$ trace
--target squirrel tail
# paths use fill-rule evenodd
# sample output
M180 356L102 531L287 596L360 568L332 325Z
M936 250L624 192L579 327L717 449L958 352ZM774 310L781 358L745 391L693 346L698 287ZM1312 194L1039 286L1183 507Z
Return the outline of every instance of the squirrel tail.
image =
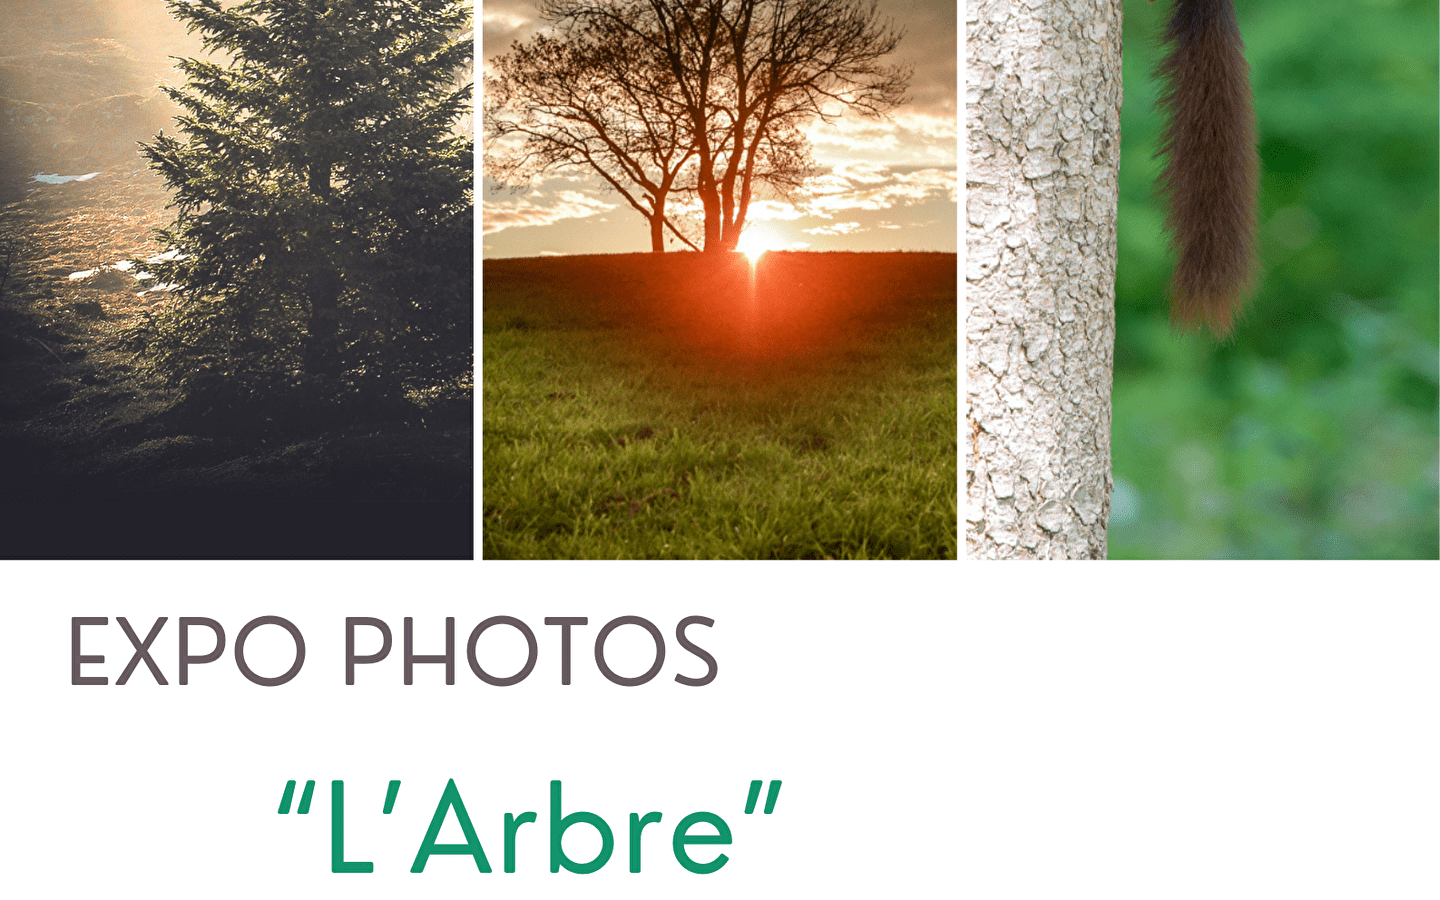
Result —
M1169 205L1167 222L1178 256L1172 287L1172 320L1183 325L1207 325L1217 337L1226 337L1257 276L1255 249L1257 224L1256 197L1259 179L1254 108L1233 0L1175 0L1163 39L1169 50L1155 71L1163 83L1159 102L1169 115L1159 151L1166 159L1159 186Z

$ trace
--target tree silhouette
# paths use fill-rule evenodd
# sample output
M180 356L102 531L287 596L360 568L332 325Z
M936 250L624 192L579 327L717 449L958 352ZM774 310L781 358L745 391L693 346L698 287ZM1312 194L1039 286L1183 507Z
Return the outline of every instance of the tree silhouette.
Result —
M484 116L489 141L486 158L487 175L500 184L520 185L545 172L568 169L587 169L599 175L649 222L652 250L663 252L667 202L682 171L695 156L686 138L686 123L669 91L666 72L656 67L633 36L596 26L576 30L562 40L539 35L495 59L495 75L487 78Z
M540 12L559 34L557 38L538 37L497 60L503 92L498 103L486 107L486 127L494 138L517 132L508 123L518 110L553 128L558 112L544 102L547 74L537 65L516 66L539 45L585 47L608 64L590 71L599 82L622 92L632 119L663 122L678 143L682 165L666 190L694 192L704 213L703 246L706 251L734 250L757 190L765 184L783 194L797 186L813 167L803 126L817 119L832 121L848 111L879 118L904 100L910 69L881 63L901 41L901 32L879 18L875 5L853 0L543 0ZM583 125L582 136L590 140L615 107L614 90L585 89L567 96L569 120ZM529 172L586 164L615 186L620 179L596 166L595 155L561 154L550 159L532 149ZM643 132L633 129L603 142L653 152L648 131L638 143L630 140ZM641 208L648 218L664 214L660 207ZM659 226L652 220L652 245ZM538 142L558 143L546 134ZM624 179L639 184L628 171Z
M177 219L158 234L172 252L146 265L157 281L175 286L174 300L140 329L156 364L191 388L221 382L254 390L288 379L318 376L348 386L392 386L417 372L470 367L473 294L473 141L454 127L469 105L471 85L457 81L472 58L470 6L458 0L247 0L227 9L217 0L167 0L171 13L199 32L210 58L179 61L186 85L164 89L182 108L176 136L162 134L141 150L173 190Z

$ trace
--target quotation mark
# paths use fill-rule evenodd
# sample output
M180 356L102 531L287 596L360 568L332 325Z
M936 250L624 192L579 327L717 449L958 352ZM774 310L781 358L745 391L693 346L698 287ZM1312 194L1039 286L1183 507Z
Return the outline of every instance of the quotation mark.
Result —
M762 780L753 780L750 784L747 800L744 812L748 815L754 812L762 785ZM782 782L778 780L771 780L763 812L767 815L773 812L778 796Z
M289 780L286 784L278 810L278 814L284 815L290 812L297 781ZM295 811L300 815L305 815L309 813L315 784L315 780L308 780L305 784L298 809ZM388 815L392 813L400 785L400 780L391 780L388 785L387 793L383 810L383 814Z
M289 814L297 781L293 780L288 780L277 813L283 815ZM306 816L309 812L315 784L315 780L308 780L305 784L297 814Z

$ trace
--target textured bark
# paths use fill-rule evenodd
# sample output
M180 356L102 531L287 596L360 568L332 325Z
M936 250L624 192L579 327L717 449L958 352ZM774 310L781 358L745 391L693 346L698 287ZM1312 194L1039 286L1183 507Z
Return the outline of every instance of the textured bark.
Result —
M973 558L1103 558L1112 485L1110 445L1121 73L1121 0L973 0L966 5L967 261L967 554Z

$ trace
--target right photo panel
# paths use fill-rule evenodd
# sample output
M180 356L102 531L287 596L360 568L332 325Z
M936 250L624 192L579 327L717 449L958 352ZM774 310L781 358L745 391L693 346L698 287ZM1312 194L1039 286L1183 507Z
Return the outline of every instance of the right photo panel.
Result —
M966 556L982 559L1435 559L1440 553L1440 506L1437 502L1437 218L1437 10L1433 3L1399 0L1355 14L1353 6L1295 0L1235 4L1228 0L1164 0L1154 3L979 0L966 6L966 507Z

